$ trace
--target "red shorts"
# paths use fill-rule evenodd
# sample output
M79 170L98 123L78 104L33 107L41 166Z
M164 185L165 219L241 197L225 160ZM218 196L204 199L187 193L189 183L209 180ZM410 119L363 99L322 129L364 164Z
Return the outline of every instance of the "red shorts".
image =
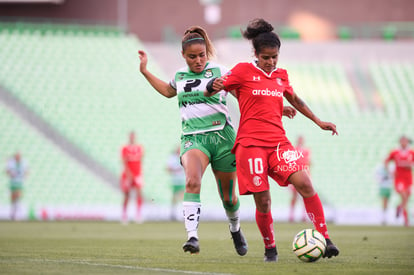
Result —
M128 180L125 172L123 172L121 176L120 183L121 190L124 192L129 192L131 188L141 188L143 185L143 179L142 175L133 175L133 179L132 180Z
M394 182L394 187L397 193L401 193L409 191L407 192L410 194L411 194L412 178L411 176L405 177L400 177L396 176Z
M301 152L296 151L294 147L289 142L275 147L245 147L239 144L237 146L235 152L236 158L237 176L239 184L239 194L244 195L269 190L268 176L275 180L280 186L288 186L289 184L288 178L292 173L308 168L305 164L303 156Z

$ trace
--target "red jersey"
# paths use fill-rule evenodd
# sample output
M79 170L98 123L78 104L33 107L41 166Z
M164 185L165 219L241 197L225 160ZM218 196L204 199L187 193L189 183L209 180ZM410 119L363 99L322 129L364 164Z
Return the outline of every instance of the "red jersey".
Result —
M392 151L389 155L387 159L387 161L393 160L395 163L396 168L395 171L395 179L400 178L408 178L411 183L412 173L412 167L414 164L414 151L410 149L405 149L399 148L401 149L396 149Z
M238 101L241 114L239 126L234 149L239 143L245 147L250 146L274 147L281 143L289 143L284 130L282 122L283 106L283 97L285 93L293 94L294 92L290 85L287 72L283 69L276 69L268 74L262 70L253 63L239 63L234 68L229 71L224 80L225 90L230 91L235 90Z
M141 173L141 163L144 151L142 146L140 145L127 145L122 148L122 152L121 152L123 160L127 162L128 168L130 169L134 176L140 175Z

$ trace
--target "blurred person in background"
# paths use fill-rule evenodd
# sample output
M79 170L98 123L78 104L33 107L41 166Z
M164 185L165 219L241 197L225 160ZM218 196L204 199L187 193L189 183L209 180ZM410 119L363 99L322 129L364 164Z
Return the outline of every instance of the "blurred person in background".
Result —
M389 201L392 193L393 179L393 175L395 170L395 166L388 165L388 167L381 163L375 170L375 177L378 184L379 189L379 193L382 203L382 223L384 226L387 222L386 216L388 208Z
M177 204L183 200L185 188L185 173L180 161L180 146L176 146L178 147L168 156L167 163L167 170L171 178L172 197L171 206L171 220L177 220L176 213Z
M301 155L303 159L303 163L305 170L309 175L310 177L310 167L311 163L310 158L310 149L306 147L305 148L304 141L305 140L303 136L298 136L297 141L295 148L299 155ZM289 220L290 222L294 222L295 206L297 204L298 200L298 193L295 187L291 184L289 186L291 193L290 207ZM302 211L302 222L306 222L306 211Z
M411 140L406 136L401 136L399 141L400 147L391 151L385 161L385 165L388 169L389 164L392 160L395 164L394 187L396 192L400 195L401 199L401 203L397 207L396 213L397 219L402 213L404 220L404 225L409 226L408 202L411 195L412 182L412 168L414 164L414 151L410 148Z
M122 207L122 221L124 224L128 223L128 215L127 211L131 190L135 190L136 196L136 210L135 221L139 223L142 222L142 218L141 213L143 202L143 191L142 191L144 183L143 178L142 167L142 163L144 155L144 147L140 144L136 143L136 139L135 132L131 131L129 134L129 143L122 148L121 152L121 156L123 163L123 170L120 181L121 189L124 195Z
M235 144L232 151L236 153L237 173L240 195L252 194L256 205L256 222L262 235L265 248L264 262L277 262L278 256L274 235L273 222L271 211L271 194L269 188L268 176L272 177L280 186L287 186L292 183L303 198L305 207L309 217L318 231L325 237L327 245L324 257L330 258L339 254L339 250L333 243L329 237L322 204L302 161L303 157L298 154L287 138L282 122L283 98L284 96L292 106L324 130L331 131L332 135L337 134L336 127L333 123L321 121L294 91L290 85L287 71L276 67L279 55L280 41L271 24L262 19L256 19L248 23L247 29L243 32L243 36L252 42L256 60L252 62L239 63L222 78L213 79L206 85L205 96L214 95L221 90L231 91L235 90L241 113L240 122Z
M11 205L10 212L10 216L11 220L16 220L18 213L20 200L22 196L24 182L28 174L28 168L26 162L22 158L20 153L16 152L11 158L9 158L6 164L6 172L9 178L10 199Z

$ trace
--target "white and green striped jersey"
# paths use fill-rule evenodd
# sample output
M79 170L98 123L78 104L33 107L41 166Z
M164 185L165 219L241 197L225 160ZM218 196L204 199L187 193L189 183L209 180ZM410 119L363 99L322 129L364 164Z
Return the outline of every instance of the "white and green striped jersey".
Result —
M182 129L183 135L193 134L221 130L228 123L231 125L230 117L226 103L227 92L221 91L211 97L205 97L204 92L207 84L212 78L223 76L228 70L223 66L209 62L201 73L193 73L186 67L178 70L170 84L177 92L178 101L182 120Z

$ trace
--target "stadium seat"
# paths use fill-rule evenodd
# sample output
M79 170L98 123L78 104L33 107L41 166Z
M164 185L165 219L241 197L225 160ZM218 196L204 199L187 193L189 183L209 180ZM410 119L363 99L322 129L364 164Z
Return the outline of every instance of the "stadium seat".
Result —
M167 173L158 173L165 170L164 163L171 148L175 146L175 140L170 137L179 137L179 127L169 127L172 121L167 118L179 119L175 101L161 100L139 73L137 51L142 45L136 37L127 34L115 28L92 26L49 24L22 24L0 24L0 43L5 51L0 51L0 58L5 69L0 71L0 84L50 125L114 174L119 175L121 168L119 152L122 145L127 142L128 131L135 130L138 134L138 139L151 153L144 164L151 186L163 188L169 184ZM148 196L162 199L166 204L169 200L169 192L161 193L148 191ZM163 129L163 137L157 130L158 126ZM159 69L154 67L155 73L162 75ZM16 144L17 140L9 144ZM159 138L153 139L156 134ZM115 181L114 186L119 186Z

